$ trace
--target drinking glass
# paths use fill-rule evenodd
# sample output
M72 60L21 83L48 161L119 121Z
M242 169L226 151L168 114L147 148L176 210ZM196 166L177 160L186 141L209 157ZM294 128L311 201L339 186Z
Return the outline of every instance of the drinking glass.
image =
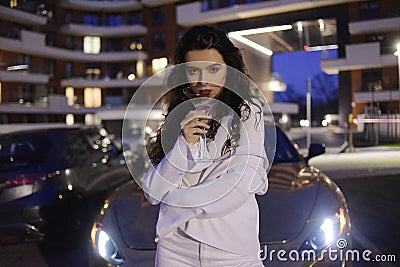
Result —
M197 94L193 92L190 88L182 90L184 91L182 92L188 97L190 102L192 103L196 110L204 112L206 116L210 115L209 113L212 108L212 104L214 100L213 98L205 97L200 97L200 94ZM206 155L207 149L207 145L206 134L202 134L200 138L200 142L202 142L203 149L202 154L202 155ZM209 120L205 119L207 122L207 124Z

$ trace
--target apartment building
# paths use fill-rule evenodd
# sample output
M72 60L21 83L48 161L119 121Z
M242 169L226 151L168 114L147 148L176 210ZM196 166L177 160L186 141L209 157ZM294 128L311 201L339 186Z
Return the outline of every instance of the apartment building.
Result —
M9 0L0 3L0 123L56 121L79 122L93 123L93 114L101 109L126 106L137 88L150 76L167 66L169 57L173 52L176 40L182 32L181 28L175 24L175 6L165 0L160 7L159 1L139 1L133 0L117 1L67 0L63 1L51 0Z
M399 63L399 54L395 55L400 43L400 1L376 0L352 4L349 6L348 41L344 46L345 53L338 59L322 61L322 68L328 73L340 73L340 110L343 115L352 114L353 122L353 127L364 133L366 139L373 142L400 140L400 120L399 110L400 106L399 83L400 70Z

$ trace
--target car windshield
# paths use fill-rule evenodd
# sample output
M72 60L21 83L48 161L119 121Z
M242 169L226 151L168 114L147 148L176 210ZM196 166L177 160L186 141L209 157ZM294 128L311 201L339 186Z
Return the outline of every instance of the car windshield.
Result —
M50 141L49 139L36 133L37 134L24 134L5 135L0 138L0 171L6 171L15 170L19 168L29 166L36 163L43 161L45 158L49 149Z

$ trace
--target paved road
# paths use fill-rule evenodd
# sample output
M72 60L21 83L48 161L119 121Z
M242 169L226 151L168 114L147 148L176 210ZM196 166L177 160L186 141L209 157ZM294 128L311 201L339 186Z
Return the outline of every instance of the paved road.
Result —
M400 149L388 148L383 146L373 147L356 147L351 153L346 147L346 134L339 129L314 128L310 130L312 142L323 143L327 145L327 153L311 159L310 163L331 177L342 189L347 201L352 222L352 229L353 247L360 251L369 250L373 251L374 255L395 256L397 260L396 263L384 262L353 262L353 267L370 266L382 266L387 267L400 266L400 188ZM306 144L307 132L303 129L292 129L288 134L298 145L303 154L307 154ZM348 151L343 153L340 151Z
M45 245L27 244L5 245L0 246L0 267L88 267L87 242L82 242L73 246L64 246L61 239L59 245Z
M361 251L367 249L373 251L375 255L395 255L397 260L396 264L400 267L400 230L399 226L400 218L400 209L398 208L400 203L400 190L399 186L400 178L400 174L354 178L343 178L335 181L341 188L346 198L349 209L352 226L352 236L355 248ZM394 263L371 263L366 266L394 266ZM365 266L356 264L352 266Z
M40 252L37 246L33 244L24 244L20 245L11 245L5 246L7 245L0 246L0 267L22 267L29 266L46 267L48 266L46 262Z

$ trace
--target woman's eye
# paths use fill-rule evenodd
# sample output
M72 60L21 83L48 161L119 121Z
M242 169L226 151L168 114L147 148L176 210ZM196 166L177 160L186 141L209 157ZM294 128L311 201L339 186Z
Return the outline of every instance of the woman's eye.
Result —
M215 73L219 71L219 68L217 67L210 67L209 70L211 73Z
M199 70L197 69L188 69L187 72L189 75L195 75L199 73Z

